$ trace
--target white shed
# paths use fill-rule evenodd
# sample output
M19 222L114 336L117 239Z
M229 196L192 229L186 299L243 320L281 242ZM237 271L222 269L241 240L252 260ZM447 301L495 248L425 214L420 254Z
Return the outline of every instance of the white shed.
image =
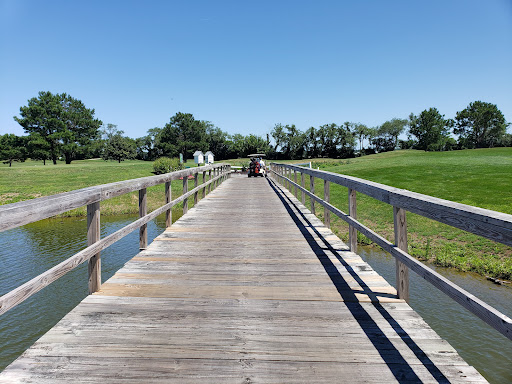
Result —
M202 151L197 151L192 155L194 156L194 160L196 164L200 164L204 163L204 155Z
M211 151L207 151L205 155L205 163L208 164L213 164L214 162L214 155Z

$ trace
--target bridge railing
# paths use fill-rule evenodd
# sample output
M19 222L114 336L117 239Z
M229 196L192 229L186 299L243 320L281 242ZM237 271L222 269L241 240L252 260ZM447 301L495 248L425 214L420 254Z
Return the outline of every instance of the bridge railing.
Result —
M507 245L512 246L512 215L457 203L377 183L354 177L287 164L272 163L270 167L273 179L281 183L290 191L294 190L296 196L305 204L306 195L310 198L311 212L315 214L315 202L324 207L324 224L330 227L330 213L334 214L349 224L349 249L356 252L358 231L396 258L396 285L398 297L409 301L409 286L408 269L412 270L488 324L512 340L512 323L511 319L426 266L407 253L407 231L406 212L408 211ZM361 223L357 219L356 192L361 193L388 204L393 207L395 244L390 242ZM330 183L334 183L348 188L348 214L330 204ZM324 199L315 195L315 179L323 180ZM305 175L309 175L310 179L309 191L305 186ZM297 179L300 174L300 185Z
M89 293L97 292L101 284L101 267L100 252L135 230L139 228L139 244L141 249L147 248L147 223L161 214L166 213L166 227L170 226L172 222L172 207L183 202L183 214L188 211L188 199L193 197L194 205L198 202L198 194L202 193L203 197L228 177L231 171L230 165L222 164L216 164L182 170L161 175L147 177L101 185L39 198L6 205L0 207L0 232L64 213L83 206L87 205L87 229L88 247L48 270L0 297L0 315L19 304L37 292L84 262L88 260ZM100 202L118 196L135 191L139 191L139 219L100 240ZM150 213L147 213L147 188L165 183L165 204ZM171 181L183 178L183 194L173 200L171 192ZM194 188L188 191L188 178L194 176ZM198 177L201 172L203 183L198 186Z

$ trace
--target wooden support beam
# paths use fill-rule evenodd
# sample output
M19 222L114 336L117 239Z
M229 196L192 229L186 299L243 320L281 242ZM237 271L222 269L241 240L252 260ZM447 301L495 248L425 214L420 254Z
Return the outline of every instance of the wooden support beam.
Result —
M167 204L171 202L172 201L172 197L171 182L169 181L165 183L165 203ZM172 208L166 211L166 226L167 228L171 226L172 222Z
M305 188L305 174L301 172L301 187L304 188ZM305 192L303 191L301 191L301 201L304 206L305 204Z
M146 188L142 188L144 189L139 190L139 217L141 218L147 215L147 192ZM147 224L145 224L139 228L139 247L141 250L147 248L148 241L147 240Z
M293 172L294 176L294 180L295 184L297 184L297 172L295 169ZM295 185L294 189L295 191L294 193L295 197L298 197L298 190L296 185Z
M404 209L393 207L394 219L394 224L395 244L401 251L408 252L407 239L407 229L406 212ZM409 269L400 261L396 258L396 284L397 294L400 299L403 299L409 302Z
M187 193L188 191L188 177L183 177L183 194ZM183 215L187 213L188 211L188 198L185 198L183 201Z
M206 171L203 171L202 176L202 183L204 184L206 181ZM206 187L207 186L203 187L202 192L202 198L205 198L206 196Z
M357 213L356 194L355 190L349 188L348 191L349 214L349 216L357 220ZM357 252L357 229L349 224L349 247L352 252Z
M91 245L100 240L100 203L98 202L87 205L87 235L88 245ZM98 252L89 259L88 264L88 280L89 294L99 291L101 284L101 263L100 252Z
M198 184L198 173L195 173L194 178L194 188L197 188ZM194 194L194 206L197 205L198 201L198 192L197 190Z
M330 182L326 180L324 180L324 199L328 204L330 201ZM330 228L330 212L325 206L324 208L324 224L328 227Z
M315 177L310 175L310 191L314 196L315 192ZM311 208L311 212L314 216L315 214L315 200L311 197L310 198Z

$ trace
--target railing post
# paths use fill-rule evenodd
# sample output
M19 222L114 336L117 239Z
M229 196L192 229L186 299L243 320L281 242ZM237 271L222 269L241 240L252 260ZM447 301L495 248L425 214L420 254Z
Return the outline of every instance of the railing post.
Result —
M315 185L314 176L311 176L310 174L310 191L313 195L315 192ZM315 200L312 198L310 198L311 208L311 212L314 216L315 214Z
M324 180L324 201L328 202L329 204L330 200L330 182L326 180ZM330 212L325 206L324 208L324 223L329 229L330 227Z
M206 171L203 171L202 176L202 183L204 184L206 180ZM206 187L207 186L203 187L202 192L202 198L205 198L206 194Z
M147 213L147 193L146 188L142 188L144 189L139 190L139 217L144 217ZM147 224L145 224L140 227L139 232L139 249L143 249L147 248Z
M100 240L100 201L87 205L87 235L88 245L91 245ZM101 263L100 252L91 257L88 262L88 280L89 294L99 291L101 284Z
M183 194L184 194L188 192L188 176L183 176ZM188 198L185 198L183 201L183 215L185 215L188 211Z
M408 251L407 240L407 227L406 212L403 208L393 207L394 219L395 246L406 252ZM409 302L409 269L396 258L396 285L398 298L403 299L407 302Z
M295 170L293 170L294 176L294 180L295 184L297 184L297 171ZM296 185L295 185L294 190L295 188L295 197L298 197L298 189Z
M349 214L350 217L357 219L357 213L356 194L356 190L350 189L349 187L348 192ZM357 229L349 224L349 243L350 251L355 252L357 251Z
M165 200L166 204L170 203L172 200L171 181L169 181L165 183ZM172 224L172 208L166 211L166 226L167 228L171 226Z
M208 180L209 182L212 178L212 170L211 168L208 172ZM212 185L210 183L208 186L208 194L210 193L212 189Z
M303 172L301 172L301 187L304 188L305 188L305 176ZM301 192L301 201L304 206L305 204L305 193L303 189Z
M196 172L194 176L194 187L195 189L198 185L198 172ZM197 190L194 194L194 206L197 205L198 201L198 192Z

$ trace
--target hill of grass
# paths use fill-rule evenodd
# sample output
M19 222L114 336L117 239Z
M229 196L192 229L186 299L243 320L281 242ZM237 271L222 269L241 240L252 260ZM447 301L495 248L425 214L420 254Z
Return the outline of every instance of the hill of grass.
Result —
M313 166L324 170L353 176L396 187L461 203L512 214L512 148L496 148L433 153L411 150L390 152L353 159L339 160L318 159L313 161ZM504 279L510 279L512 275L512 248L496 243L420 216L408 213L409 252L416 257L444 266L454 267L460 270L471 271ZM393 225L392 208L388 205L362 195L358 193L358 218L369 227L393 241ZM336 185L331 185L331 203L348 212L347 189ZM346 240L348 237L346 224L337 218L333 224L335 232ZM323 191L320 182L315 190Z
M457 202L512 214L512 148L496 148L435 153L409 150L391 152L345 160L313 159L313 166L320 169L353 176ZM12 167L0 164L0 204L6 204L91 186L152 175L152 163L140 161L108 162L95 160L74 161L70 166L62 163L43 166L42 162L14 163ZM512 279L512 248L479 237L413 214L408 214L409 252L416 257L441 265L506 279ZM358 193L358 218L375 231L393 241L393 226L392 207ZM102 214L138 213L138 197L136 192L102 202ZM331 185L331 202L347 212L347 189L336 185ZM164 202L163 185L148 189L148 209L153 210ZM341 238L348 240L347 225L337 218L332 218L333 229ZM173 196L181 195L181 181L173 182ZM226 161L233 165L248 164L247 158ZM70 212L69 215L85 215L86 211L85 207ZM320 179L315 191L321 196L323 190ZM359 242L366 243L366 239L361 236Z

